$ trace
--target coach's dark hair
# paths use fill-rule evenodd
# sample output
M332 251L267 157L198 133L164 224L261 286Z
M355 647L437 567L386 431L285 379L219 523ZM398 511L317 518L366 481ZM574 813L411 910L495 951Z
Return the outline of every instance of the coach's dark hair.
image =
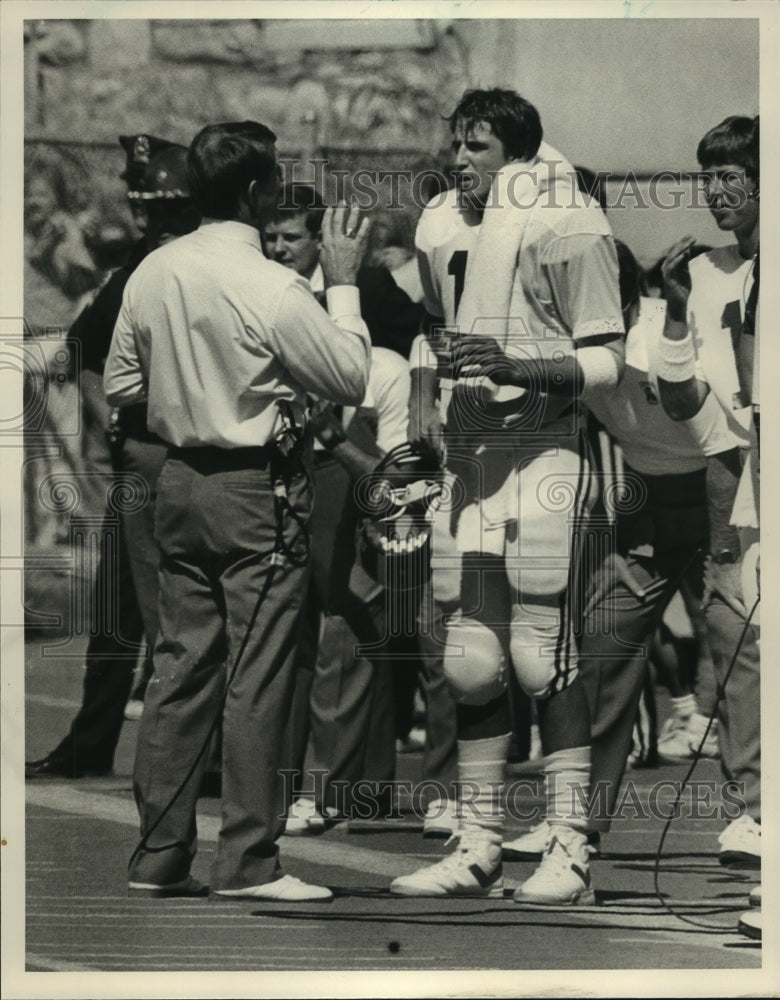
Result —
M744 116L730 116L706 133L698 145L697 158L702 168L706 169L712 166L733 164L743 167L747 175L756 182L759 178L759 115L752 118Z
M276 175L277 163L274 145L277 136L268 128L256 121L222 123L206 126L195 136L188 151L187 162L189 186L191 197L206 218L229 219L237 216L241 197L245 195L251 182L256 180L261 189L268 188Z
M321 230L326 206L322 197L313 185L299 182L284 184L275 216L278 221L304 215L306 228L312 236L317 236Z
M460 126L467 132L482 120L491 124L493 134L501 140L506 158L528 160L537 154L543 136L542 125L536 108L514 91L496 88L487 90L467 90L448 120L452 133Z

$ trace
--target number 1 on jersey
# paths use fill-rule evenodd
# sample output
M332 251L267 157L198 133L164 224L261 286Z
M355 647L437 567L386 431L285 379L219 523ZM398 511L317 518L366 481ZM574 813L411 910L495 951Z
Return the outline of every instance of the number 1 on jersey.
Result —
M468 250L455 250L449 261L447 271L448 275L454 276L455 282L454 298L455 312L457 314L464 287L466 266L468 254Z

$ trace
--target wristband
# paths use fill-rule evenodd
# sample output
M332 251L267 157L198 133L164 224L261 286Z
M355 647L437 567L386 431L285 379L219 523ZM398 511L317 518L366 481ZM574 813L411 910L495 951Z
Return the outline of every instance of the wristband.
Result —
M672 340L664 336L660 338L658 355L657 376L667 382L678 383L687 381L695 376L695 354L692 336L689 332L683 340Z

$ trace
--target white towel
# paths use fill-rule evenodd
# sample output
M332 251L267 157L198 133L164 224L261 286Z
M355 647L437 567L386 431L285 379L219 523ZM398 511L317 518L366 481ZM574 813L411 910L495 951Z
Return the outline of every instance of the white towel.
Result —
M475 334L493 337L505 351L508 342L510 306L518 253L532 208L541 196L554 184L562 184L563 204L568 205L574 200L584 200L578 191L576 175L572 165L556 150L544 141L533 161L510 161L495 175L485 208L475 248L468 258L463 294L455 323L462 334ZM511 386L497 386L487 377L459 380L459 391L472 398L472 408L515 401L525 395L526 390Z
M510 161L497 173L491 186L474 252L470 253L467 264L463 294L457 315L457 325L462 334L481 333L495 337L501 346L505 347L517 255L533 205L551 185L562 181L569 185L567 192L568 204L577 188L576 177L572 166L557 150L543 142L534 161ZM489 323L479 321L489 317Z

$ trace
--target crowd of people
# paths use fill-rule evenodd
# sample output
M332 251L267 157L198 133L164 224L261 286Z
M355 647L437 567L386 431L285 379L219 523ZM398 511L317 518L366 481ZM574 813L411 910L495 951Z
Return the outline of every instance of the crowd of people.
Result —
M222 819L210 891L227 896L291 901L331 899L332 892L285 874L278 849L281 835L318 835L335 823L392 814L398 741L407 739L422 697L425 735L419 797L425 835L454 837L456 847L435 864L393 880L389 891L404 896L502 896L504 858L540 859L535 873L513 893L518 905L588 905L596 900L590 870L615 814L627 766L716 755L740 812L720 833L721 864L760 869L758 401L759 119L733 116L707 130L696 151L713 223L736 241L704 252L686 236L663 257L657 298L629 248L617 240L585 171L545 142L538 110L512 90L468 90L450 116L454 185L433 195L413 228L402 210L367 215L354 204L330 205L311 184L281 182L273 131L254 121L208 125L185 147L148 135L124 136L128 200L142 235L122 264L92 294L69 330L82 358L85 448L104 455L110 481L141 483L144 502L119 511L117 559L107 544L94 587L115 593L116 619L92 623L82 707L58 747L26 767L29 779L110 773L133 682L140 716L134 778L142 835L128 869L130 893L199 896L210 890L189 873L197 847L195 813L199 794L221 793ZM506 841L506 765L533 723L540 742L546 806L543 822ZM659 735L647 739L653 713L649 660L671 693L671 713ZM690 636L674 635L667 618L673 600L683 609ZM760 936L760 913L743 916L744 932ZM114 492L107 490L106 519L118 519ZM29 227L44 232L43 208Z

